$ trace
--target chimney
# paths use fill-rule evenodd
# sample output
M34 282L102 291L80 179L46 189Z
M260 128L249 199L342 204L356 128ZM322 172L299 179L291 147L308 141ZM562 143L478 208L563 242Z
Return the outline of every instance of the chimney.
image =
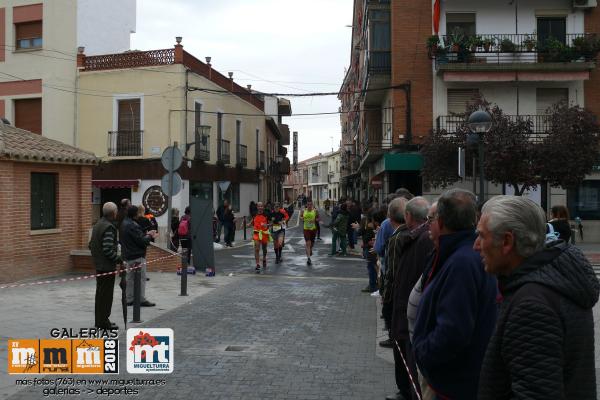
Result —
M77 67L79 69L85 69L85 56L86 58L84 51L85 51L85 47L81 46L79 46L77 50L77 57L76 55Z
M233 73L234 72L228 72L228 75L230 79L231 83L231 91L234 91Z
M183 45L181 45L182 37L177 35L176 40L176 45L173 47L175 48L174 55L174 63L177 64L182 64L183 62Z
M213 59L209 56L207 56L206 58L205 56L206 63L208 67L208 78L211 79L212 74L212 70L211 59Z

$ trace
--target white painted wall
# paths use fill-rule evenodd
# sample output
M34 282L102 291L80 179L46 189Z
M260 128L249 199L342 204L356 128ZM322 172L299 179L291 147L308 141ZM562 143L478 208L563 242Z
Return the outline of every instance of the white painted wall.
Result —
M182 216L185 208L189 205L189 181L185 180L183 183L182 190L173 199L173 208L178 208L180 211L180 216ZM156 185L160 186L160 180L141 180L137 192L132 192L131 200L133 205L138 205L142 204L142 198L146 190L150 187ZM168 217L166 212L164 215L156 218L160 228L165 228L168 226Z
M136 29L136 0L77 0L77 42L78 46L85 46L85 55L93 55L123 52L130 49L130 39L131 33L135 33Z
M249 205L251 201L258 202L258 184L248 183L240 183L240 212L235 216L240 217L245 216L249 217Z

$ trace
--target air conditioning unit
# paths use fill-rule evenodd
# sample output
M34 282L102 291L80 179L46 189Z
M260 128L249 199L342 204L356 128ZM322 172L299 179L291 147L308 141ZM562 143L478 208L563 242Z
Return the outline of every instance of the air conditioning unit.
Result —
M576 8L592 8L597 6L597 0L573 0L573 7Z

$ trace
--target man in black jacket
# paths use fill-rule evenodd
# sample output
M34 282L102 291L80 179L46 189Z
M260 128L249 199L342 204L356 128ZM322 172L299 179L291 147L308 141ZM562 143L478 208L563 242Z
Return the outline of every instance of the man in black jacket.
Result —
M102 211L103 216L98 221L93 228L89 246L96 269L96 274L110 273L112 274L96 277L95 312L95 326L104 329L113 329L118 327L109 320L112 306L114 289L115 275L110 272L116 271L116 265L122 262L118 254L117 230L115 226L115 222L117 215L117 205L111 202L104 203Z
M387 400L417 399L415 389L412 385L404 363L406 361L414 381L418 383L416 366L410 345L408 328L407 311L408 299L412 289L421 276L434 246L432 241L429 237L429 227L427 220L429 205L428 201L422 197L415 197L406 203L404 214L407 230L393 237L390 241L388 247L388 262L393 266L394 274L390 277L393 288L392 293L393 297L392 320L390 336L394 342L393 348L396 380L399 391L396 395L388 396Z
M497 196L484 205L478 228L478 237L474 246L481 254L487 272L497 276L503 299L496 328L488 346L481 372L478 399L566 399L589 400L596 399L596 387L594 349L594 325L592 308L598 300L600 285L590 264L580 250L560 240L544 244L546 235L544 210L532 201L523 197Z
M150 242L158 236L157 231L151 230L145 234L142 229L135 220L138 210L138 206L130 206L127 211L127 216L123 221L121 226L120 237L122 256L127 268L134 268L141 265L141 298L140 296L141 306L148 307L156 305L145 298L146 269L146 249ZM127 271L127 301L128 305L133 305L134 297L134 278L135 270Z

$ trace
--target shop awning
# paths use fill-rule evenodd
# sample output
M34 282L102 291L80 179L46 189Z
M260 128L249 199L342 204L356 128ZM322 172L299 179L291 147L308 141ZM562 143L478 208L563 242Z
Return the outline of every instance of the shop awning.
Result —
M99 188L130 188L139 186L140 181L136 179L129 180L92 180L92 186Z

